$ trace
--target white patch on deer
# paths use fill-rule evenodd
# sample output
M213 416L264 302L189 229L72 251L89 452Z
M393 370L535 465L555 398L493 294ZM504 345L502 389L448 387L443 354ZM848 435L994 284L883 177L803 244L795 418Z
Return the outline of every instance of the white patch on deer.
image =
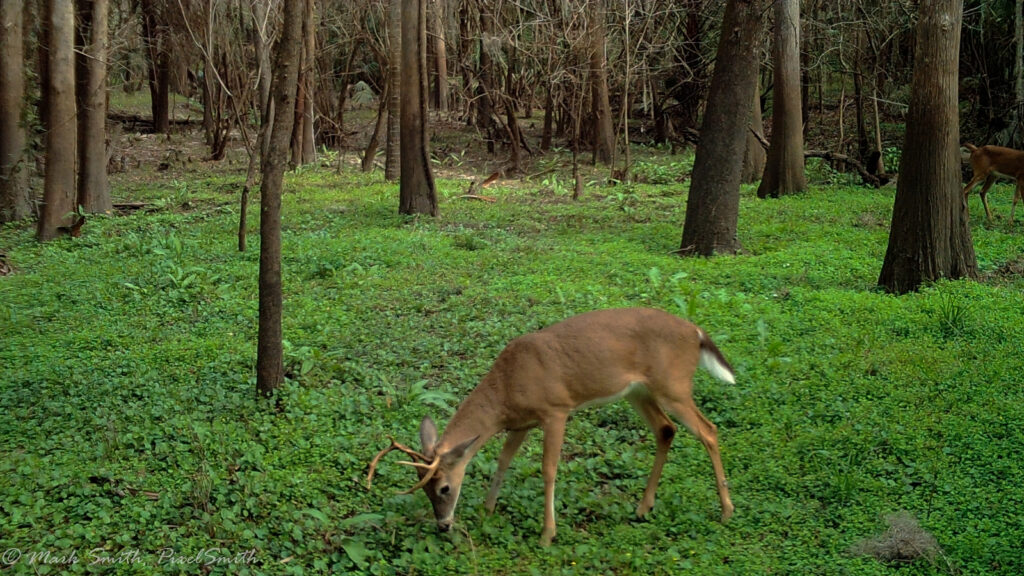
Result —
M575 412L593 406L599 406L615 402L635 393L647 394L647 390L644 382L631 382L630 384L615 394L609 396L593 399L583 403L572 410Z

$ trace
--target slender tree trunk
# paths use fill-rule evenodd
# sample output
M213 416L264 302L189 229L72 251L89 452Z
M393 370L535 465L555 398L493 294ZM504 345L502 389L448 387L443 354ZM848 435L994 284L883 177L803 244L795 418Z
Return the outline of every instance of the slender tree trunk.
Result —
M316 161L315 152L315 115L316 109L314 96L316 72L316 33L317 27L315 7L315 0L306 0L306 7L303 30L304 40L304 57L303 61L304 71L304 96L305 100L304 115L302 125L302 163L311 163Z
M385 83L384 90L381 95L374 130L364 152L364 154L361 164L361 170L364 172L369 172L373 170L374 163L376 156L381 134L384 130L388 115L388 106L390 87L390 83Z
M170 78L169 49L166 43L165 33L160 28L160 24L157 20L157 11L153 0L142 0L141 12L149 66L148 65L149 82L154 129L155 133L166 134L170 132L169 100Z
M1015 20L1014 24L1015 58L1014 78L1015 98L1011 122L1008 130L1010 134L1007 140L1009 146L1019 148L1024 138L1022 134L1022 123L1024 123L1024 0L1015 0L1014 5Z
M741 249L737 234L739 202L739 191L745 139L749 124L749 111L757 81L757 65L756 50L760 42L761 20L765 0L729 0L726 7L705 116L700 133L701 140L696 152L679 254L710 256L716 253L734 253Z
M401 141L400 214L427 214L437 217L438 205L434 181L429 159L428 132L426 123L429 88L426 61L426 0L402 0L402 95L400 111Z
M28 171L25 157L26 131L21 119L25 104L25 89L23 71L24 49L24 18L21 0L0 0L0 26L3 31L0 35L0 224L29 216L31 212L30 194L28 184Z
M760 94L757 86L755 83L749 128L746 134L745 149L741 175L741 182L745 184L756 182L763 176L767 159L767 152L758 138L753 132L755 131L763 137L764 133L764 125L762 116Z
M107 174L106 119L107 111L107 42L109 6L107 0L79 0L80 25L83 31L82 38L88 42L77 56L79 63L78 93L79 117L78 128L79 154L78 204L88 213L110 213L113 208L109 190Z
M947 278L977 277L977 266L971 236L965 199L961 190L961 161L959 151L958 68L963 0L921 0L918 10L914 64L904 146L888 246L878 284L891 292L900 294L916 290L922 283Z
M49 58L48 69L49 77L45 80L48 93L48 117L46 121L46 167L43 202L36 236L41 242L56 238L64 229L69 229L74 222L70 215L75 209L76 175L76 138L67 136L76 133L77 119L75 100L74 14L73 3L63 0L48 0L49 35L48 50Z
M255 26L255 40L254 44L259 70L259 79L258 83L260 112L262 123L266 126L274 126L274 105L271 93L271 65L270 50L267 44L268 30L269 0L256 0L250 4ZM260 139L261 144L259 152L262 158L267 155L271 139L265 134Z
M681 128L698 128L700 104L706 89L707 66L701 48L705 41L702 32L702 13L706 0L685 0L686 18L682 47L683 71L682 75L683 79L676 92L680 107ZM669 119L665 118L658 121L664 124L661 129L666 137Z
M260 229L261 235L259 281L259 322L257 352L257 390L260 395L270 396L283 380L281 251L281 202L284 172L288 163L290 141L293 127L302 39L303 3L287 1L284 6L284 19L281 36L276 50L273 71L273 94L276 112L270 138L269 152L263 162L263 176L261 188L261 214Z
M441 0L431 0L431 27L434 38L434 44L436 75L436 99L435 104L437 111L445 114L448 110L448 93L447 54L445 38L444 19L445 2Z
M855 59L855 68L853 76L854 82L854 93L858 154L859 158L862 162L866 160L869 153L869 147L866 126L866 118L864 98L863 77L864 58L863 53L866 42L864 38L865 31L861 30L857 32L857 55Z
M774 78L772 132L764 174L757 192L759 198L773 197L800 192L806 189L804 165L799 58L799 31L800 23L799 0L775 0Z
M385 180L392 182L399 179L401 168L401 142L400 111L402 99L401 86L401 65L402 49L401 12L402 0L390 0L389 4L388 39L388 81L390 85L388 104L387 125L387 137L385 155Z
M546 87L545 94L544 114L540 149L544 151L549 150L551 146L552 136L554 105L553 92L553 83L549 82Z
M494 25L494 19L490 5L486 2L479 2L480 47L478 73L478 84L476 98L477 126L486 138L488 152L493 155L496 151L495 146L493 111L494 102L491 95L494 89L494 68L490 52L485 41L492 36Z
M591 42L589 58L593 128L593 139L594 161L606 164L612 162L614 145L614 133L607 78L605 48L606 50L606 32L605 11L601 0L597 4L599 8L590 14L591 22L590 36Z

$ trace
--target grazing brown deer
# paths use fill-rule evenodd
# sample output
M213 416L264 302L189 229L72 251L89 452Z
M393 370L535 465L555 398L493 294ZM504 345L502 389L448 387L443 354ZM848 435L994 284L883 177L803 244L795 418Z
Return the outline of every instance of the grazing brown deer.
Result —
M980 191L980 195L986 212L987 219L992 220L992 214L987 201L987 191L999 176L1015 179L1016 184L1011 211L1010 223L1013 223L1016 206L1019 200L1024 200L1024 152L1004 147L988 145L980 147L968 143L964 145L970 152L970 162L973 173L973 177L964 189L963 193L966 200L972 188L984 179L984 183Z
M734 383L733 369L707 335L695 325L663 311L639 308L598 310L582 314L512 340L500 354L489 372L458 408L439 440L434 422L427 416L420 425L421 453L394 442L372 459L367 479L368 487L381 456L398 448L414 460L400 463L416 467L420 479L407 493L423 488L432 504L439 530L446 531L451 527L467 463L494 434L508 432L484 506L492 514L502 480L510 462L531 428L540 426L544 434L542 467L545 489L545 513L540 545L549 545L556 534L554 498L555 477L567 420L574 410L626 398L653 430L657 444L654 462L637 514L642 517L654 506L656 489L676 428L666 413L678 418L702 442L712 462L724 523L734 511L719 453L716 427L699 411L692 397L692 378L699 365L723 382Z

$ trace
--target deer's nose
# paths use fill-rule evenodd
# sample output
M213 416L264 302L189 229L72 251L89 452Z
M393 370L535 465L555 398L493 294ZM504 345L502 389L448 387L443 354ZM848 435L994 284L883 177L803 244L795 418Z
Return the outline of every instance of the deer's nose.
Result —
M438 529L442 532L448 532L452 525L453 521L450 519L443 520L439 520L437 524L438 524Z

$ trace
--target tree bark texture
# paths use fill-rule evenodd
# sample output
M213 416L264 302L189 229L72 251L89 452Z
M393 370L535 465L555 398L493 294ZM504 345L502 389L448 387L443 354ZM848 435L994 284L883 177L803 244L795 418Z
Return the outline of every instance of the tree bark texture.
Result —
M434 181L429 159L427 127L426 123L427 99L429 92L426 59L426 0L402 0L402 94L400 110L401 140L400 214L426 214L438 216L438 205Z
M757 182L763 175L767 159L767 152L755 132L763 137L764 127L759 90L755 83L751 111L750 128L746 134L746 141L741 176L741 182L745 184Z
M899 294L916 290L922 283L947 278L976 277L977 265L971 237L965 200L961 190L961 160L959 151L958 62L963 0L921 0L916 28L916 49L906 131L888 246L878 283L888 291Z
M21 0L0 0L0 77L0 224L29 216L31 212L31 201L27 178L28 172L25 155L26 131L22 121L22 115L25 105L25 88L23 72L24 48L24 19Z
M431 29L433 34L436 72L436 96L435 107L440 112L445 114L448 110L448 94L447 53L444 29L444 16L445 2L441 0L431 0Z
M79 24L84 42L82 51L76 55L79 63L77 80L79 160L78 197L77 203L88 213L110 213L113 209L108 183L106 133L107 99L107 45L109 5L107 0L78 0Z
M70 215L75 209L76 183L76 138L68 136L76 133L77 118L75 100L74 5L66 0L48 0L48 16L50 25L48 59L48 77L45 84L48 95L48 117L45 122L46 171L44 181L44 192L37 232L37 238L41 241L51 240L59 235L74 222Z
M286 2L284 10L284 20L280 39L276 49L273 69L272 90L276 112L270 136L269 152L263 160L260 215L259 321L257 351L257 388L260 395L270 396L283 380L281 245L281 202L284 172L288 164L291 137L293 126L302 41L303 4L299 2Z
M729 0L726 7L705 116L700 133L701 140L696 152L679 254L709 256L718 253L736 253L741 247L737 237L740 181L746 134L749 129L749 113L757 82L757 64L756 51L758 47L765 0Z
M803 133L803 117L801 111L800 59L799 36L800 23L799 0L775 0L775 29L773 54L774 68L772 130L765 171L756 194L761 198L776 197L803 191L807 187L804 168Z
M605 11L601 2L598 3L599 8L591 12L589 68L593 127L593 141L594 161L606 164L611 163L615 144L609 91L607 82L606 33Z
M401 148L400 110L401 106L401 68L402 44L401 17L403 0L390 0L388 10L388 81L390 85L388 103L387 126L387 136L385 150L385 180L391 182L398 180L400 176Z
M141 4L141 13L143 24L143 30L147 46L149 82L154 129L155 133L168 134L170 129L169 101L170 79L169 47L163 25L158 20L158 12L152 0L143 0Z

